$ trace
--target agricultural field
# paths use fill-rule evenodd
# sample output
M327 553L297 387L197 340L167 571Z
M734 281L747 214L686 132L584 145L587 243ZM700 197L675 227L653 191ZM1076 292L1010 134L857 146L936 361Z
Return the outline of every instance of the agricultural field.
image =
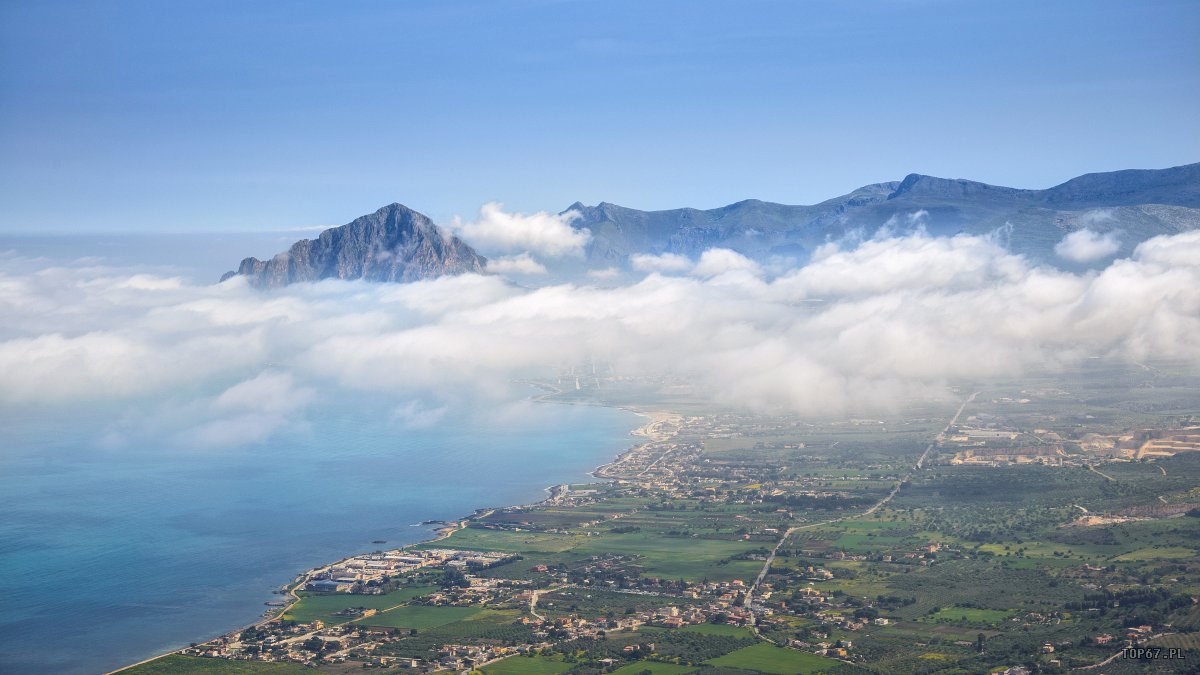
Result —
M696 667L649 661L638 661L621 667L613 671L611 675L644 675L648 673L652 675L680 675L697 672Z
M998 610L956 606L941 608L919 620L935 623L956 623L974 626L993 627L998 625L1012 616L1013 612L1006 610Z
M668 578L696 581L706 578L716 580L748 578L754 575L762 565L747 561L732 561L731 558L757 547L740 542L689 537L673 537L644 531L631 534L611 535L588 540L575 549L576 552L595 555L613 553L637 556L646 573Z
M464 620L481 613L482 609L474 607L436 607L416 605L406 605L357 621L363 625L412 629L433 628Z
M812 654L785 649L770 644L760 643L730 653L706 662L713 665L733 667L780 675L827 672L840 664L833 660Z
M680 598L669 596L656 596L591 589L570 588L544 594L538 606L550 615L575 615L587 617L622 615L639 611L652 610L660 607L683 604Z
M565 663L561 658L538 656L514 656L489 664L481 669L485 675L556 675L570 670L574 664Z
M560 553L572 549L582 538L576 535L525 531L492 530L477 526L472 526L459 530L447 539L419 545L424 548L451 548L469 550L511 552L518 553Z
M341 615L337 614L351 608L361 608L381 610L396 607L412 599L433 591L436 587L426 586L416 586L400 589L384 595L351 595L343 594L317 595L301 593L301 600L282 617L284 620L305 623L317 620L330 624L348 622L356 617Z

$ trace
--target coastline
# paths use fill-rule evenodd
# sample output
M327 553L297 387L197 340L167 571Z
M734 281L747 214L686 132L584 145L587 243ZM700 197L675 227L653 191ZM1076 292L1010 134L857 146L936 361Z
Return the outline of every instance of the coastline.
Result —
M655 429L662 421L681 417L677 414L661 411L644 411L632 407L568 401L552 401L548 399L562 391L540 383L536 385L550 390L545 394L531 399L540 402L550 402L562 405L588 405L626 411L649 420L645 424L630 431L628 435L645 439L623 450L611 461L597 466L585 475L600 480L610 480L602 475L603 471L616 466L648 443L668 437ZM277 620L289 611L301 600L296 591L311 574L349 560L359 554L353 554L301 572L282 588L291 599L285 606L270 608L257 620L219 633L208 640L235 632L239 632ZM405 544L400 549L441 541L467 526L471 521L488 516L498 508L508 508L514 506L534 506L544 504L555 498L557 489L561 484L543 487L546 497L526 505L507 505L503 507L479 507L468 516L452 521L440 521L443 525L432 530L435 536ZM157 654L137 662L106 671L104 675L115 675L178 653L189 647L185 646Z

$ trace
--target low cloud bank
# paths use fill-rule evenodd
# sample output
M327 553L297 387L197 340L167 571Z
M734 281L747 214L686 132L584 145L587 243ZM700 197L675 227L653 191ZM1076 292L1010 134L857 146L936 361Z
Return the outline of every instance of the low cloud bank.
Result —
M570 225L578 216L578 212L570 211L560 215L543 212L524 214L504 212L502 203L492 202L481 206L479 218L471 223L455 218L449 229L473 246L487 254L522 252L552 258L568 256L581 257L587 244L591 239L591 232L585 228L577 229Z
M528 252L513 256L506 256L490 259L486 267L489 272L500 274L535 275L545 275L548 271L546 267L534 259Z
M1006 375L1078 363L1090 357L1200 359L1200 231L1154 238L1101 270L1075 274L1032 264L986 237L880 237L854 246L826 245L807 264L771 277L733 252L709 251L696 262L660 257L632 261L647 276L613 288L567 284L524 289L494 276L467 275L405 285L328 281L260 293L236 278L216 286L194 286L175 279L87 265L18 269L0 259L0 406L80 404L163 399L162 408L115 425L111 443L138 434L177 438L202 446L256 443L302 418L318 393L341 390L368 391L393 398L397 425L416 428L433 424L455 406L507 404L512 378L555 375L559 368L594 359L623 374L670 375L692 383L699 394L721 404L806 415L893 408L906 397L935 394L952 378Z
M1086 228L1071 233L1064 237L1054 248L1055 254L1067 260L1079 263L1086 263L1113 256L1120 248L1120 242L1118 234L1114 232L1100 233Z

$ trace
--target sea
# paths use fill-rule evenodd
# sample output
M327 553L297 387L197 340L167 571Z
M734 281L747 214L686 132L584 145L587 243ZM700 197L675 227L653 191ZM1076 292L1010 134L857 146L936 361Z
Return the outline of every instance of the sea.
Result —
M263 442L236 448L200 450L153 445L114 447L104 442L104 430L121 411L92 405L86 409L0 409L0 615L0 673L99 673L216 636L258 619L279 588L304 570L353 554L408 544L432 536L428 520L456 519L479 508L536 502L549 484L587 481L589 472L636 442L629 433L645 421L626 410L529 401L515 419L499 423L494 415L449 412L436 426L420 429L399 428L387 413L391 402L338 395L311 407L306 419Z

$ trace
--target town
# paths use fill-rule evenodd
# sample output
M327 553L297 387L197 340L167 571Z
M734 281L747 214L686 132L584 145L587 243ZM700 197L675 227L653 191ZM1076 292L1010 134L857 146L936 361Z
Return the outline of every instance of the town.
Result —
M260 623L128 671L147 674L164 662L180 671L217 661L310 668L331 672L592 673L905 673L957 668L957 672L1061 672L1119 662L1126 646L1162 646L1188 658L1156 664L1157 672L1191 672L1200 623L1200 465L1194 413L1156 420L1128 413L1096 415L1082 394L1045 388L990 392L956 391L954 400L926 400L889 419L810 420L745 415L648 412L640 443L595 472L596 482L556 486L537 504L482 509L457 522L444 523L435 539L411 546L362 554L304 573L285 588L285 600ZM582 387L561 394L568 398L595 395Z

